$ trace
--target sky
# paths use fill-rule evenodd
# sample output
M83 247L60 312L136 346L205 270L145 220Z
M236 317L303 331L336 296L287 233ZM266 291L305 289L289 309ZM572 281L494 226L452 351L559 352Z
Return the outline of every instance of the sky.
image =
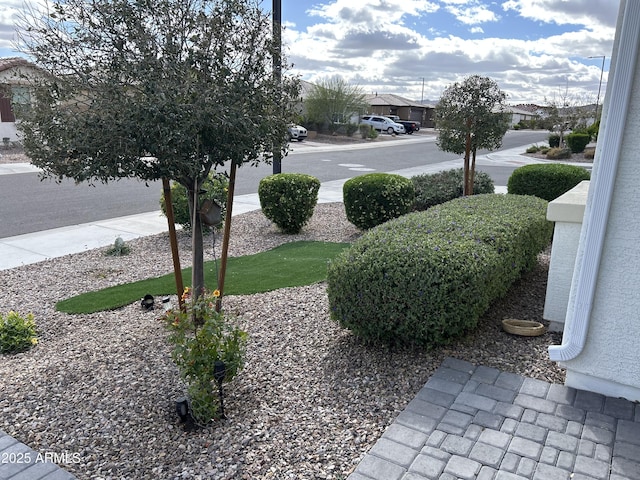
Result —
M604 99L620 0L334 0L326 1L304 0L281 0L283 32L283 53L292 67L290 73L312 83L338 76L368 94L393 93L415 101L437 101L445 88L473 74L491 77L507 95L509 104L528 103L545 104L567 100L576 104L595 103L601 86L600 103ZM0 7L0 57L21 55L14 48L16 18L27 0L2 0ZM274 0L264 0L263 7L270 10Z

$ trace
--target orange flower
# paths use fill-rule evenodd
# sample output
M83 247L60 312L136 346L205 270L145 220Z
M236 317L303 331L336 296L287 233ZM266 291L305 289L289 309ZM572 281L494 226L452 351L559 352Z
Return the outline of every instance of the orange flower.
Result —
M220 297L220 291L217 289L213 291L213 296L217 298Z

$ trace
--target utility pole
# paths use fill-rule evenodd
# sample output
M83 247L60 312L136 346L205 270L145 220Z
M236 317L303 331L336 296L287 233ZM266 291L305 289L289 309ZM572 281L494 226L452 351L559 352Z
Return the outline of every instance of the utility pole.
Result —
M595 111L594 122L597 122L598 116L599 101L600 97L604 68L606 56L604 55L600 55L598 56L591 56L587 58L602 58L602 62L601 69L599 85L596 104Z
M277 89L276 96L277 96L276 100L279 106L281 102L282 63L281 54L281 0L273 0L272 7L272 24L273 36L276 47L273 59L273 74ZM273 174L281 173L281 166L282 154L279 145L273 149Z

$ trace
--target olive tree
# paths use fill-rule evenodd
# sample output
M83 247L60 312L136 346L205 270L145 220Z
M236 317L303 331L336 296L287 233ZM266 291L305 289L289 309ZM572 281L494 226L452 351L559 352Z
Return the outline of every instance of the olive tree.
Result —
M42 9L28 11L20 21L20 47L45 74L33 79L32 107L21 112L19 126L23 135L25 149L33 164L43 169L44 175L60 179L67 177L79 182L105 183L126 177L135 177L145 181L169 179L186 186L193 223L193 290L197 296L204 288L202 224L200 219L198 194L209 173L217 168L229 168L235 174L235 167L270 160L273 154L286 148L286 134L291 115L288 106L297 95L298 81L285 75L281 82L274 79L271 61L279 49L273 40L269 13L262 11L257 0L46 0Z
M305 100L304 105L306 111L306 115L312 122L316 122L320 125L328 125L330 131L336 123L349 123L351 117L363 113L367 107L365 96L360 87L348 83L338 75L330 78L320 80L311 90Z
M446 88L435 109L435 119L438 132L437 144L441 150L464 155L463 182L463 195L472 195L475 170L476 154L478 149L486 149L493 150L499 148L502 144L502 140L509 127L509 114L504 111L505 106L506 94L500 90L496 82L487 77L474 75L467 78Z

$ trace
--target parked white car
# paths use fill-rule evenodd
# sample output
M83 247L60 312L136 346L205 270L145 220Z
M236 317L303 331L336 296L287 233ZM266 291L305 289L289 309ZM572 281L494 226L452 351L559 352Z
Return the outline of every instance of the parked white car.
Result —
M288 130L289 141L294 139L300 141L304 140L308 136L307 129L299 125L291 125Z
M370 115L366 115L361 118L361 123L373 126L374 129L382 132L386 132L390 134L402 134L406 132L404 126L393 121L389 118L382 116Z

